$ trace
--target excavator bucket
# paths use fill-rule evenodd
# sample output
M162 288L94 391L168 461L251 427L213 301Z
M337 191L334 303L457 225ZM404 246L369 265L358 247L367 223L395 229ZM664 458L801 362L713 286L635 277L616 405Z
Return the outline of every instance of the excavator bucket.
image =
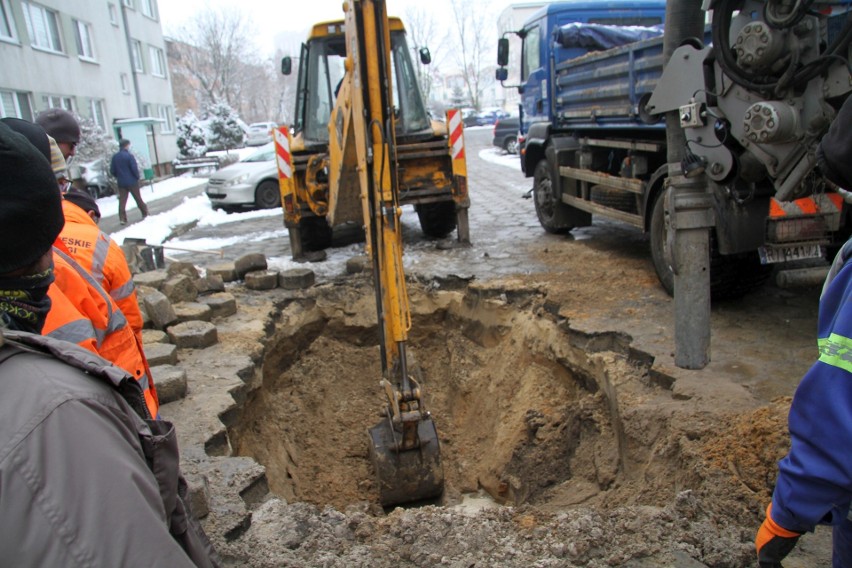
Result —
M385 507L436 498L442 494L444 485L444 476L441 462L439 441L434 421L429 417L425 417L418 422L419 447L406 450L397 450L401 433L395 430L390 419L386 418L368 431L370 439L370 455L378 481L380 503Z

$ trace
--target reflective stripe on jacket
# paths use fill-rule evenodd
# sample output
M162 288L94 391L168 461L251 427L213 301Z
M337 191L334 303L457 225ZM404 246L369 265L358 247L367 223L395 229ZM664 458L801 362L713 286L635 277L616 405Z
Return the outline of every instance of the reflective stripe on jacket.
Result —
M68 201L62 201L66 223L59 237L71 255L109 294L121 310L135 333L140 334L143 326L143 321L132 276L121 247L105 233L99 230L97 225L82 208Z
M151 416L157 417L159 406L155 388L141 342L128 324L123 314L112 299L94 279L66 253L55 245L53 249L54 269L56 278L49 291L50 299L59 298L59 303L52 306L42 331L43 335L64 339L96 353L132 374L142 387ZM88 319L92 327L87 329L81 319ZM54 288L58 288L62 295L57 294Z

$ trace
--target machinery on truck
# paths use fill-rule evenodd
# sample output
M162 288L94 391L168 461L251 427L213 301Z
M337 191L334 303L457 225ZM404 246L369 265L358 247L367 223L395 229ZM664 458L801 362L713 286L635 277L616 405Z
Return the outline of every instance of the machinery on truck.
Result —
M368 252L371 258L380 337L382 372L381 387L387 400L381 420L369 430L369 449L378 482L379 498L384 506L435 498L442 494L444 481L439 441L434 421L425 407L419 368L408 358L407 342L411 321L402 257L402 208L407 190L420 194L413 201L420 208L421 220L437 213L456 214L455 190L467 190L463 182L452 177L464 175L464 163L445 163L447 141L430 129L423 107L409 107L421 99L397 89L397 79L406 76L413 77L399 20L388 20L384 0L349 0L344 3L345 21L315 26L313 36L320 39L303 48L300 75L300 88L331 88L333 75L327 75L318 83L310 77L320 68L328 70L331 57L340 58L340 72L333 109L324 109L326 134L321 155L318 146L307 146L307 141L319 138L319 124L306 118L331 91L303 98L304 112L293 137L286 127L275 132L282 198L291 202L285 209L288 215L297 214L291 235L309 218L316 222L349 207L356 209L366 231ZM296 206L309 207L299 220ZM406 89L416 89L416 84L402 83ZM446 228L449 218L438 216ZM312 209L324 203L321 213ZM459 208L466 211L466 198ZM461 115L456 116L461 130ZM321 199L310 191L322 193Z
M702 38L693 38L677 49L664 69L663 36L638 39L629 33L648 32L664 23L666 2L658 0L592 2L573 0L550 4L532 15L517 34L522 40L520 72L522 169L532 179L536 213L544 230L561 234L591 224L593 214L628 223L648 232L655 270L666 291L673 293L672 230L666 202L667 155L664 113L677 110L686 138L682 168L685 177L705 174L715 216L711 234L711 289L714 299L740 295L764 283L775 263L826 256L847 237L846 207L840 194L828 189L814 170L816 146L851 87L848 63L852 31L847 14L849 3L775 0L704 0L713 20ZM508 39L499 40L497 80L507 79Z
M316 24L300 51L292 151L294 174L293 190L282 193L285 225L288 229L293 258L298 259L306 252L327 248L331 243L333 227L361 220L360 198L354 182L355 164L346 164L342 171L344 178L336 189L329 186L330 142L339 147L351 144L352 140L344 139L340 122L328 127L333 111L350 103L346 96L341 96L344 75L351 47L345 37L347 23L342 20ZM392 79L392 102L397 142L393 159L398 168L400 205L414 205L424 235L442 239L457 229L458 242L469 243L468 207L469 201L460 120L443 122L431 120L421 94L402 22L397 18L390 18L388 24L390 42L387 47L390 60L387 77ZM427 65L431 59L428 48L419 48L420 61ZM282 61L282 73L290 74L293 60L286 56ZM448 132L458 122L457 134Z

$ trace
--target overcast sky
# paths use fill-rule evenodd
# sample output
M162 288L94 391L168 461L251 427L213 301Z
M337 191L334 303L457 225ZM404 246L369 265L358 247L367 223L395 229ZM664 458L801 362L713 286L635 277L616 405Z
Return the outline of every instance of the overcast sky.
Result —
M242 9L251 19L258 32L254 40L257 48L265 55L271 55L276 45L276 36L283 33L293 34L297 39L293 44L298 45L304 40L311 25L318 22L343 18L342 8L343 0L237 0L160 0L159 8L163 30L166 35L174 35L200 11L210 7L218 8L223 6L233 9ZM412 6L430 8L437 22L451 25L451 10L449 0L388 0L388 15L404 17L406 9ZM525 0L481 0L494 11L495 16L506 7L513 3L524 3Z

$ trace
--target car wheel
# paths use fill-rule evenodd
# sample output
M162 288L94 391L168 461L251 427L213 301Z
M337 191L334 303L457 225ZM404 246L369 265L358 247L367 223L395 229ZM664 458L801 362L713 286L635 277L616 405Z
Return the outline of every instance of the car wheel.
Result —
M517 137L513 136L506 139L504 143L504 149L510 154L518 154L518 142Z
M91 186L87 186L87 190L90 195L93 199L97 199L101 197L102 196L99 187L95 185L89 185Z
M279 207L281 206L281 200L278 183L271 180L265 180L257 187L255 195L255 204L258 208L265 209L269 209Z

